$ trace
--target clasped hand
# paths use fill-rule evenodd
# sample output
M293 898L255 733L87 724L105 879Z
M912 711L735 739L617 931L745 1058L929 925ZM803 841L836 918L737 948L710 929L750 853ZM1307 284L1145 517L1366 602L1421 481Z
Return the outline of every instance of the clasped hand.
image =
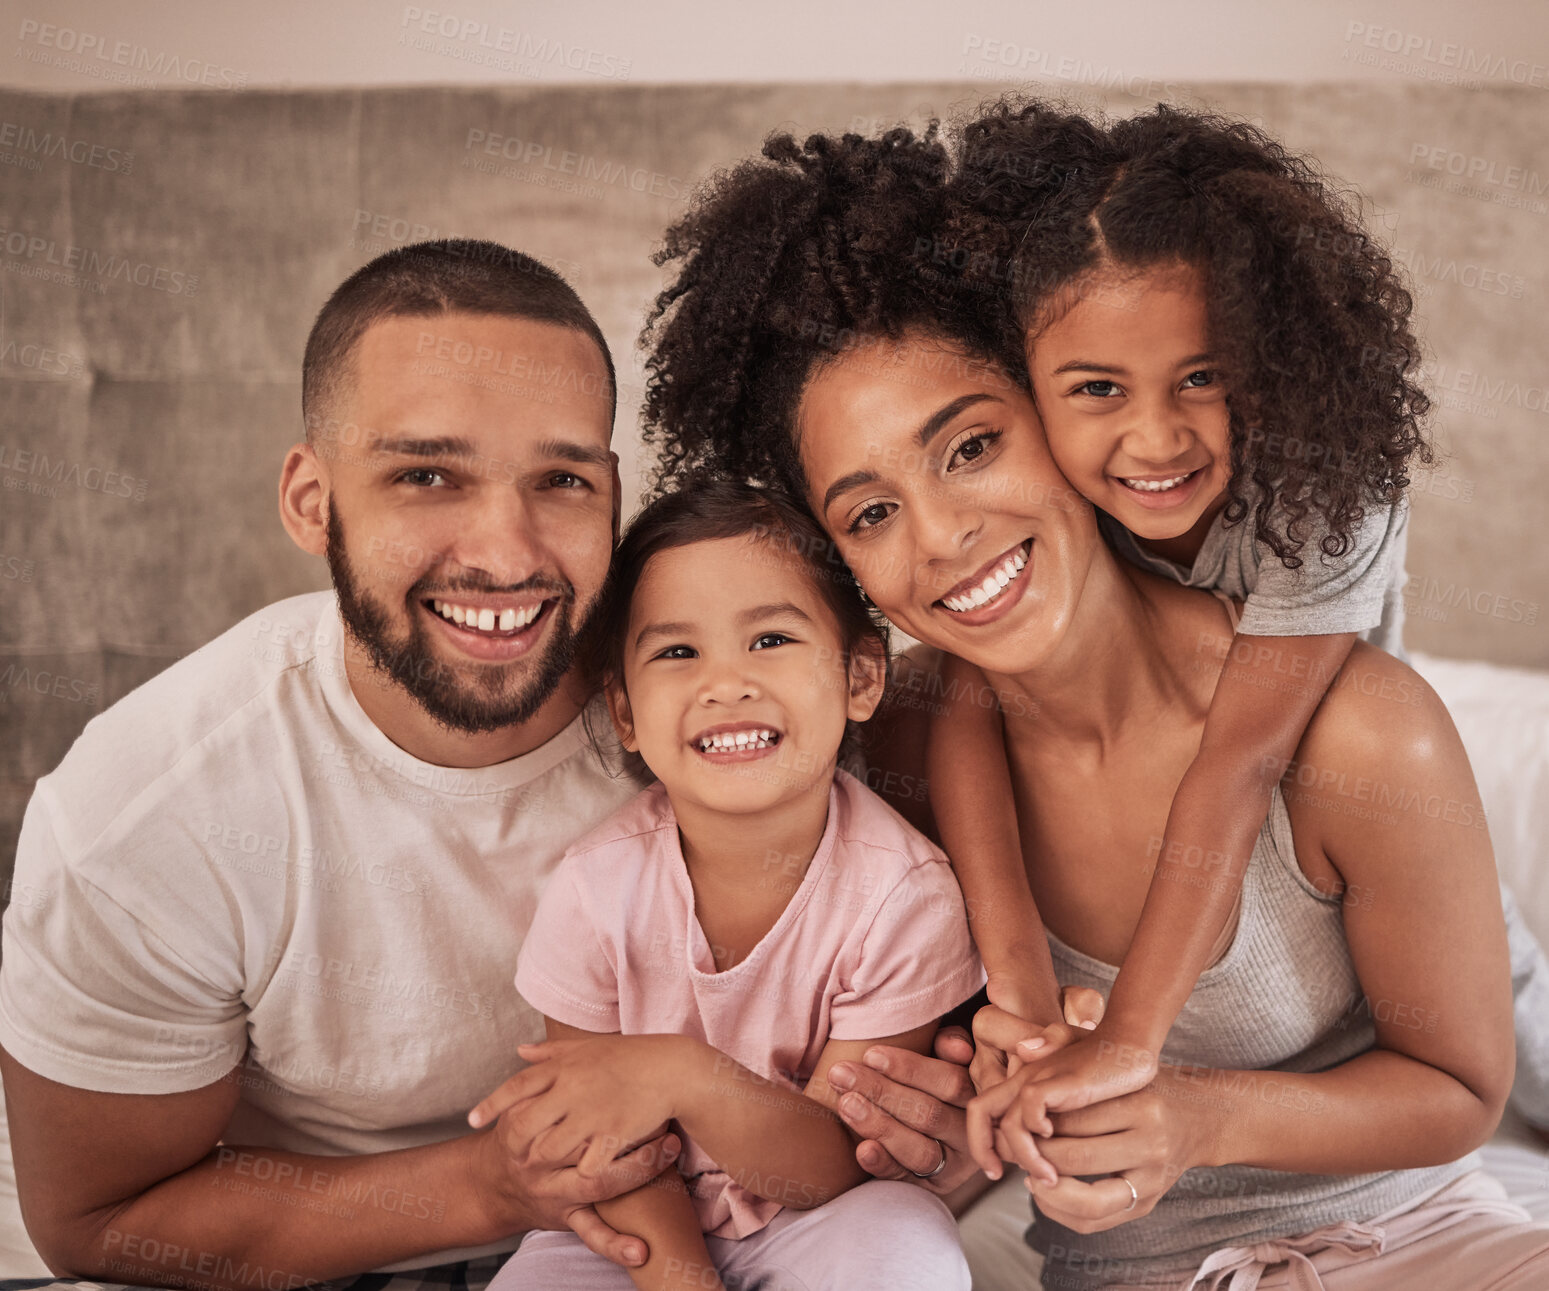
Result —
M682 1147L678 1136L667 1131L673 1112L669 1080L662 1079L680 1037L600 1035L519 1046L518 1053L532 1064L503 1083L468 1114L473 1128L493 1127L480 1138L482 1173L500 1214L516 1219L506 1231L529 1227L573 1230L592 1250L622 1265L640 1264L647 1257L643 1241L617 1233L599 1218L593 1205L644 1185L671 1165Z
M1061 1023L1042 1028L991 1004L976 1015L974 1079L979 1092L966 1109L970 1155L992 1179L1002 1177L1002 1160L1016 1163L1028 1172L1027 1185L1044 1215L1078 1232L1096 1232L1147 1214L1183 1171L1201 1162L1201 1125L1186 1110L1190 1101L1177 1097L1176 1072L1159 1073L1155 1053L1104 1036L1100 1026L1100 1002L1082 1027ZM1110 1175L1088 1183L1075 1176Z

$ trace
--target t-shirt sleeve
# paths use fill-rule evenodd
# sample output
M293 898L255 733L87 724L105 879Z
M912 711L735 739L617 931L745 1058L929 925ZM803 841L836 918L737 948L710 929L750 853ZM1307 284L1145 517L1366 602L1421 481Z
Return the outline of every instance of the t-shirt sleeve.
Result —
M986 979L971 938L961 891L949 865L942 861L913 866L886 896L867 932L848 989L834 996L831 1013L830 1039L863 1040L898 1034L936 1019L972 995Z
M11 900L4 919L3 965L0 969L0 1043L21 1065L57 1083L100 1092L155 1094L188 1092L216 1081L240 1061L246 1049L246 1017L236 973L212 967L223 939L217 928L223 909L218 901L195 919L191 907L174 908L159 928L124 904L70 862L55 833L45 790L40 786L29 803L19 841ZM199 885L197 863L189 866L179 887L189 904L212 896ZM177 839L163 836L157 845L172 849Z
M1403 577L1403 544L1408 516L1407 502L1402 501L1392 507L1369 509L1360 527L1352 535L1352 546L1342 557L1325 557L1318 546L1319 530L1301 549L1302 566L1293 570L1267 550L1260 553L1256 584L1249 590L1237 630L1246 635L1294 636L1365 632L1383 621L1385 598L1394 579Z
M527 1002L548 1017L583 1030L608 1033L620 1031L618 975L615 959L604 950L604 939L581 889L581 858L566 856L546 886L530 928L519 953L515 987Z

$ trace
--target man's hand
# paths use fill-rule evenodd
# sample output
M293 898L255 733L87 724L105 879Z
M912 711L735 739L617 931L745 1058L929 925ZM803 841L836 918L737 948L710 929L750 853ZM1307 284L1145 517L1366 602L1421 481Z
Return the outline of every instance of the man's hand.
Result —
M534 1062L482 1101L468 1116L475 1129L495 1122L489 1133L479 1136L480 1190L502 1214L522 1215L531 1227L574 1231L591 1250L625 1267L644 1263L649 1253L641 1238L616 1232L596 1214L595 1203L630 1192L670 1168L681 1149L681 1139L668 1131L665 1115L640 1128L663 1105L658 1082L648 1077L666 1057L670 1037L609 1035L582 1041L554 1041L519 1047L519 1053Z
M856 1146L859 1165L878 1178L917 1182L936 1194L949 1193L977 1172L967 1155L963 1109L975 1091L966 1069L974 1048L962 1028L952 1027L940 1031L934 1040L935 1059L891 1046L875 1046L865 1052L865 1064L837 1063L829 1071L829 1084L842 1093L837 1109L847 1125L864 1140ZM939 1164L944 1149L947 1163L940 1173L929 1179L922 1178Z
M864 1139L857 1147L857 1161L875 1177L920 1182L934 1193L948 1194L978 1172L967 1151L966 1109L976 1090L966 1068L976 1054L975 1045L960 1027L948 1027L936 1034L933 1058L881 1045L867 1051L865 1064L839 1063L830 1070L830 1084L850 1092L840 1099L839 1110L846 1123ZM1099 992L1083 987L1062 990L1062 1007L1068 1022L1077 1025L1100 1020L1105 1000ZM992 1006L979 1013L998 1015L1003 1025L990 1027L990 1039L1009 1049L1029 1025ZM945 1148L946 1164L941 1173L928 1180L919 1178L936 1167Z

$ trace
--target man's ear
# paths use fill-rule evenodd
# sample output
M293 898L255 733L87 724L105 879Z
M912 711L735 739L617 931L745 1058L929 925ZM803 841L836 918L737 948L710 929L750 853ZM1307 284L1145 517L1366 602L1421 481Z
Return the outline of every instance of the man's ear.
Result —
M863 722L871 717L882 700L886 688L887 668L886 646L878 638L867 636L850 652L847 672L850 691L846 716L852 721Z
M295 444L286 454L279 485L279 510L284 527L297 546L311 555L322 555L326 552L329 505L329 484L325 470L310 443Z
M627 695L621 680L611 678L604 686L604 694L610 716L616 733L624 749L629 752L638 753L638 743L635 738L632 714Z

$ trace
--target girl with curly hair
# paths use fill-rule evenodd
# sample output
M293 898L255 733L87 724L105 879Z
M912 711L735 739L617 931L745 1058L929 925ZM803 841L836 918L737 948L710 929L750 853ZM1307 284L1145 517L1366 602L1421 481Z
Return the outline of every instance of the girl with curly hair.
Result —
M1109 988L1133 936L1151 879L1143 858L1163 832L1178 784L1198 755L1233 644L1235 603L1120 559L1100 536L1094 507L1067 483L1048 450L1015 335L995 316L1000 262L982 243L953 241L966 228L941 140L896 129L878 139L781 136L718 181L669 232L661 260L677 270L649 322L648 438L663 448L664 477L693 464L789 487L811 507L876 607L917 641L975 667L988 689L949 691L927 658L918 660L905 694L999 704L1011 799L992 805L1022 822L1027 872L1059 981ZM1471 1155L1497 1121L1511 1082L1510 966L1492 858L1466 756L1436 695L1396 657L1355 643L1291 748L1296 773L1275 777L1239 883L1238 918L1167 1035L1166 1062L1143 1087L1047 1118L1030 1106L1023 1119L1051 1135L1038 1144L1008 1117L996 1129L963 1070L921 1058L908 1082L838 1063L829 1078L867 1092L862 1107L839 1101L867 1169L894 1177L935 1172L939 1144L948 1163L930 1186L952 1187L974 1172L968 1146L993 1176L1008 1159L1028 1168L1046 1285L1079 1288L1251 1280L1290 1261L1331 1289L1386 1285L1533 1287L1549 1273L1549 1230L1533 1226ZM1301 788L1306 767L1341 782L1399 790L1404 804L1377 816ZM1027 1024L991 1008L975 1021L984 1051L1014 1052ZM924 755L920 726L896 720L884 750L896 770L916 770ZM1013 913L969 895L969 917L982 946ZM1412 804L1440 796L1460 810L1434 818ZM1013 160L1002 174L1024 184L1027 169ZM1047 127L1092 130L1073 117ZM1259 1285L1283 1285L1284 1266Z
M1420 426L1429 404L1416 379L1420 354L1410 326L1411 300L1385 252L1363 229L1355 201L1337 192L1312 166L1251 125L1164 106L1105 127L1031 103L997 105L965 128L953 237L975 248L978 264L1008 264L1010 311L1050 450L1066 479L1096 508L1103 533L1125 559L1187 586L1219 590L1241 605L1197 754L1177 784L1166 826L1132 862L1154 867L1150 890L1105 1015L1095 1033L1022 1071L993 1105L1010 1107L1022 1083L1038 1087L1020 1106L1040 1122L1045 1109L1070 1109L1147 1084L1168 1031L1234 916L1246 862L1296 747L1359 637L1400 657L1409 463L1432 460ZM937 820L972 901L1021 912L982 944L994 1004L1030 1019L1052 984L1048 958L1015 930L1036 921L1015 824L1002 809L1010 789L998 720L988 708L965 706L940 721L931 752ZM1525 1111L1549 1123L1549 1045L1543 1036L1549 985L1538 954L1538 989L1523 1018L1532 1024ZM987 582L946 604L970 619L1003 590ZM968 664L957 665L958 688L983 684Z

